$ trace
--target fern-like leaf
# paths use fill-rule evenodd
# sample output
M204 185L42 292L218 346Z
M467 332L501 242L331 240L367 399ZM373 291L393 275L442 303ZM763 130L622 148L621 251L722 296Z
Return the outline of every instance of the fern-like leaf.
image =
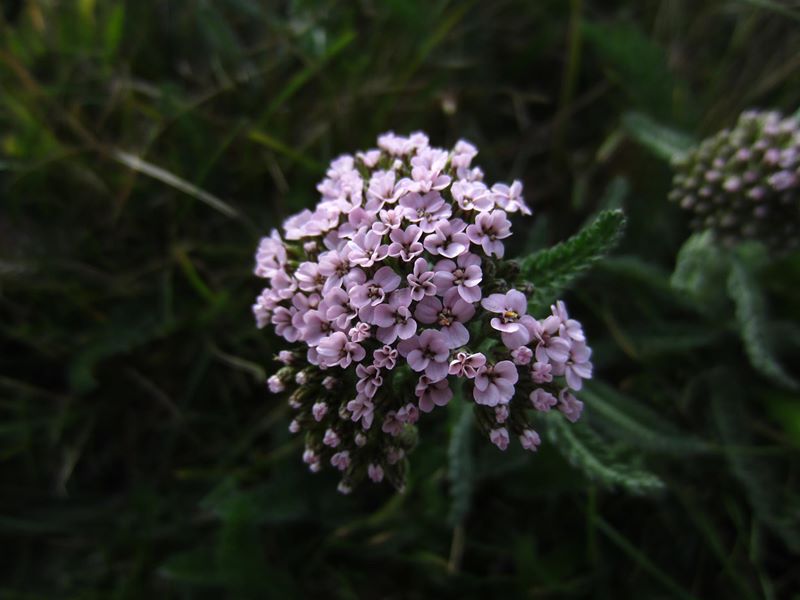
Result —
M728 282L728 291L736 307L736 317L741 337L750 362L753 368L772 381L787 388L794 390L800 389L797 380L787 373L775 356L770 337L766 314L766 303L762 292L753 274L744 261L735 256L732 261Z
M682 246L677 257L675 269L670 280L672 287L677 291L687 295L696 301L694 306L704 312L717 315L727 300L724 294L724 283L729 271L729 262L727 256L714 242L710 231L705 231L691 236Z
M626 222L623 212L619 210L608 210L600 213L594 221L574 236L555 246L532 254L520 261L520 278L534 284L534 295L528 300L532 311L540 310L556 300L561 291L614 248L621 236Z
M548 414L547 419L547 433L550 440L573 466L580 469L589 478L609 488L623 488L634 494L644 494L662 489L664 485L660 478L636 465L631 459L626 461L583 422L569 425L561 414Z

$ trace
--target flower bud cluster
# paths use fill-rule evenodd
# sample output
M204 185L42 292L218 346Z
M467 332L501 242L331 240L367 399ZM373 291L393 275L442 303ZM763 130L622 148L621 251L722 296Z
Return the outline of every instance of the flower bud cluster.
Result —
M492 443L505 450L514 434L524 449L536 450L541 440L529 421L532 413L557 409L573 422L580 416L582 404L573 394L592 373L590 354L580 323L570 318L562 301L542 320L528 314L525 293L508 285L516 276L515 264L502 260L511 230L510 214L531 214L522 196L522 183L486 185L481 169L471 166L477 148L462 140L450 151L432 147L422 132L403 137L388 133L378 138L378 148L335 159L317 189L322 197L314 211L306 210L285 220L282 230L262 239L257 251L255 273L268 281L252 308L259 328L269 325L291 346L277 355L284 366L267 381L272 393L286 393L295 415L289 430L307 435L304 459L314 473L327 465L342 472L340 491L346 492L365 478L403 488L406 455L414 448L419 416L449 403L457 387L474 401L478 423Z
M670 199L693 214L691 225L695 230L712 230L721 242L731 245L743 240L758 239L775 250L789 249L797 246L800 221L800 124L796 118L783 118L779 112L743 112L733 129L726 129L707 139L689 153L677 157L673 162L675 173Z

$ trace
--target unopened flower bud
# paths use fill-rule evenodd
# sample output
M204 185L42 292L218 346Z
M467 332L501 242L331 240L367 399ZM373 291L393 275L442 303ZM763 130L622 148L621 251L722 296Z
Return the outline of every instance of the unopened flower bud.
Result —
M405 453L403 449L395 447L389 447L386 452L386 460L390 465L394 465L405 457Z
M519 437L520 442L522 446L525 450L536 451L541 442L540 438L537 432L533 430L529 429L525 429Z
M670 199L679 202L682 208L705 218L691 220L694 229L711 229L718 240L725 244L734 244L746 239L758 239L778 253L798 245L797 238L784 232L784 224L800 222L800 177L797 171L797 162L800 152L800 123L794 117L784 117L776 112L747 111L741 115L734 128L724 130L708 138L688 153L675 159L673 163L675 174ZM711 199L711 203L695 202L694 197ZM700 185L694 174L700 174L704 183Z
M507 428L498 428L490 431L490 441L494 444L501 450L505 451L507 449L509 442L509 436Z
M323 439L323 444L330 447L335 448L340 444L340 439L336 432L331 429L326 429Z
M345 450L336 453L332 456L330 461L331 465L342 471L346 470L350 465L351 460L349 451Z
M495 419L498 424L503 424L508 419L509 415L509 409L507 405L501 405L496 407L495 408Z
M284 384L278 376L279 375L272 375L267 380L269 391L276 394L282 392L286 389Z
M295 359L294 353L287 350L283 350L278 353L278 358L277 356L278 361L286 365L290 365Z
M381 482L383 480L384 474L383 470L381 466L370 463L367 468L368 477L374 482L377 483Z
M312 407L312 414L316 422L320 422L328 411L328 405L323 402L316 402Z

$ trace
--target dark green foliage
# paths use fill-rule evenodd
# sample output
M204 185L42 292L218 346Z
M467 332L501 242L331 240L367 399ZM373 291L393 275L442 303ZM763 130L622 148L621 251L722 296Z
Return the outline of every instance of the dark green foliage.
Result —
M693 147L696 141L684 133L663 125L657 122L645 114L637 112L631 112L623 115L622 122L624 129L632 138L645 147L658 157L666 161L670 161L676 157L682 156Z
M736 318L742 341L752 366L769 380L794 390L798 389L798 381L785 371L775 356L774 344L767 328L767 311L766 302L749 265L742 258L733 257L728 282L728 291L736 306Z
M746 449L751 441L751 436L746 425L742 394L735 375L729 372L717 371L710 380L714 417L722 440L726 445L726 455L734 474L744 489L758 519L784 540L793 553L800 553L800 505L796 489L788 488L781 480L780 463L749 454Z
M600 213L591 224L569 239L550 248L541 250L520 260L520 277L534 285L533 295L529 300L532 314L537 314L545 307L556 300L573 281L588 270L594 263L605 256L618 242L624 229L625 219L623 212L619 210L608 210Z
M749 250L723 251L689 232L682 210L667 201L672 176L667 157L733 123L746 108L775 108L792 115L800 104L800 10L791 3L762 0L544 1L175 1L59 2L5 0L0 11L0 539L0 597L33 599L246 598L793 598L800 586L797 562L800 465L800 254L768 259ZM478 431L467 403L436 410L423 422L405 494L371 485L346 498L335 492L335 476L310 474L300 460L303 442L287 434L288 408L267 394L263 380L276 369L277 338L255 328L248 309L260 287L251 272L256 241L286 216L317 201L315 187L332 157L372 145L378 132L421 129L439 146L464 138L477 144L488 181L522 180L534 218L515 217L506 253L521 260L539 312L561 295L584 325L594 352L595 380L578 394L586 404L584 419L573 427L556 413L541 421L539 452L499 451Z
M658 116L667 116L671 114L673 106L672 96L680 85L668 65L665 49L648 36L636 25L622 22L610 24L588 22L583 26L586 39L592 49L596 51L603 66L607 68L609 79L626 93L633 105L645 110L651 111Z
M455 397L448 410L453 414L448 451L448 476L451 488L452 505L448 521L454 526L460 524L469 510L474 483L473 447L474 421L471 408L459 392Z
M617 443L601 438L584 423L579 423L572 426L559 415L554 415L547 420L548 439L557 446L571 464L583 471L587 477L611 489L621 488L634 494L641 494L655 491L663 488L663 482L655 475L641 468L631 456L630 448L621 448ZM629 456L622 455L626 449Z
M607 429L614 440L626 442L633 448L685 457L695 454L708 452L711 446L702 440L681 431L674 425L647 407L645 403L627 397L601 382L591 382L581 395L592 408L592 418L602 428Z
M699 309L713 315L724 309L728 301L726 286L727 275L730 268L727 253L717 246L710 232L698 233L688 238L679 251L671 281L673 287L695 300Z

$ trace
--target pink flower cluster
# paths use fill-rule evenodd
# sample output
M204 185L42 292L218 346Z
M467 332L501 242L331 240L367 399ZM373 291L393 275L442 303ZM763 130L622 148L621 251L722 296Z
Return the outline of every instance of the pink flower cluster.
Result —
M257 250L255 273L268 281L253 307L258 328L273 325L275 333L293 346L277 356L286 366L268 380L271 392L290 391L290 405L298 412L289 429L308 434L304 460L314 472L326 463L343 472L340 490L346 492L362 478L402 485L405 457L414 443L413 427L421 414L450 403L456 388L472 395L480 424L494 444L505 451L512 431L525 449L535 450L541 441L530 425L529 413L557 408L572 422L580 416L582 405L573 395L591 375L590 353L580 323L570 318L562 301L552 306L552 314L541 320L527 314L527 296L499 276L514 272L511 263L503 260L513 213L529 214L520 183L487 185L480 169L471 165L478 150L468 142L459 141L451 151L431 147L422 132L403 137L388 132L378 138L378 148L335 159L317 188L322 198L313 211L307 209L285 220L282 230L262 239Z

